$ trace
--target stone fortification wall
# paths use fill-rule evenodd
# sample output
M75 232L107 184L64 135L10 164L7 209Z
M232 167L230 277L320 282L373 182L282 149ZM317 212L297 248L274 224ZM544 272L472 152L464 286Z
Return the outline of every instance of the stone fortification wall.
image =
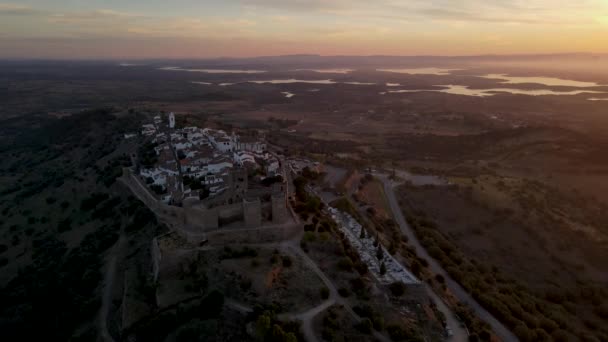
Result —
M207 243L211 245L240 244L276 242L286 240L295 236L301 229L300 225L296 224L292 224L290 225L281 225L249 229L233 229L217 230L206 234Z
M126 168L123 173L123 181L139 199L143 201L160 219L191 242L199 243L205 240L207 233L214 233L221 228L221 223L243 222L243 227L249 229L262 227L263 218L271 218L273 224L279 224L289 221L287 210L283 194L274 194L270 203L262 204L259 198L252 200L243 200L237 203L218 206L210 209L201 204L185 207L170 206L156 199L138 177L134 175L130 169ZM276 239L277 232L269 231L257 234L269 235L271 240ZM261 236L257 238L265 238Z
M244 223L246 228L253 228L260 227L262 223L261 209L261 203L259 197L258 199L249 201L245 199L242 204L244 217Z

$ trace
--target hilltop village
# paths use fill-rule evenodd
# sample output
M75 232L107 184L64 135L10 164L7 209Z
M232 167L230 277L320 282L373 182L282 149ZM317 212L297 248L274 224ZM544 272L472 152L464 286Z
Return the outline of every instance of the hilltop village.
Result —
M280 341L308 340L333 340L333 335L352 330L359 340L377 339L400 341L404 335L426 336L434 342L453 335L451 327L458 327L458 322L446 318L450 311L436 297L431 301L420 277L425 274L419 267L412 270L408 267L422 262L416 254L408 250L399 236L397 223L370 208L379 206L359 200L351 203L341 191L353 191L367 198L381 182L370 174L364 176L296 154L289 157L273 152L280 149L267 144L264 135L252 130L236 132L191 126L176 127L175 115L170 113L164 117L157 115L141 126L139 134L126 134L127 141L138 135L137 153L132 154L133 166L123 169L121 180L156 216L169 230L152 238L150 263L152 273L147 286L155 288L153 302L138 297L138 282L131 283L124 289L121 327L134 327L148 317L142 307L169 310L208 292L211 287L218 289L226 296L227 323L239 318L245 324L260 304L265 308L264 315L269 315ZM250 340L252 336L270 336L267 330L256 323L244 332L240 329L227 329L222 334L233 336L225 340ZM133 336L144 336L155 325L151 323L129 332ZM331 323L343 316L340 324ZM455 333L462 335L463 328Z
M155 116L153 123L143 124L141 134L149 139L141 153L142 159L139 175L145 179L147 185L159 196L161 201L167 204L179 206L202 202L211 206L221 204L229 204L247 197L260 197L259 185L267 186L277 182L282 182L284 178L281 171L279 157L268 152L263 137L251 136L239 136L233 132L229 134L222 130L194 127L175 128L175 116L171 112L168 116L168 124L164 125L160 116ZM248 179L254 180L254 184L247 184ZM247 192L257 187L258 191Z

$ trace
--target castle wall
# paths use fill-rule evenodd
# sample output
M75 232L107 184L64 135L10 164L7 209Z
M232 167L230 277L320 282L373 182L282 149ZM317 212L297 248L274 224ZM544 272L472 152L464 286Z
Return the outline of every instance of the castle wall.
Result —
M153 281L156 282L158 278L160 267L159 265L162 258L162 257L156 236L152 241L151 253L152 255L152 263Z
M185 216L185 224L190 227L197 231L203 232L204 231L213 229L217 229L219 227L218 208L207 209L202 207L192 207L188 208L182 208Z
M209 245L216 246L220 246L228 244L266 243L272 242L283 241L292 238L301 230L301 225L293 224L288 226L283 225L270 227L246 229L232 229L218 230L208 233L205 238L207 239Z
M272 213L272 223L282 223L287 221L288 215L286 206L285 197L283 194L276 194L271 197Z
M250 228L255 228L261 226L261 203L259 198L252 201L243 200L242 206L243 208L244 219L245 227Z
M163 216L170 226L191 243L199 243L208 239L208 235L213 234L221 239L224 235L229 236L235 241L239 240L234 233L234 229L220 230L222 224L228 224L236 222L243 222L244 228L252 231L245 230L243 239L256 241L263 240L281 240L283 235L289 232L281 232L282 227L275 227L256 229L262 226L262 221L270 219L275 225L287 222L289 218L283 193L275 193L269 202L262 203L259 198L252 200L243 200L237 203L217 206L209 209L203 204L182 207L170 206L159 201L149 192L139 179L128 170L125 170L127 184L138 198L144 202L154 212ZM235 176L238 181L240 172L236 172ZM170 220L166 220L167 217L174 218Z

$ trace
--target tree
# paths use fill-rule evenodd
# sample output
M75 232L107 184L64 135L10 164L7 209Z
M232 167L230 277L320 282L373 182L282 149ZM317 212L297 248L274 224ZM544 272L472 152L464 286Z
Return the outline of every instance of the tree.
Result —
M339 269L344 271L351 272L354 264L350 258L351 257L343 257L338 263L338 267Z
M310 213L314 213L318 212L321 206L321 203L318 197L314 196L310 196L306 202L306 210Z
M267 335L270 330L271 326L271 319L270 314L266 313L262 315L261 315L257 318L255 326L256 328L256 334L257 332L259 338L262 339Z
M397 281L390 284L389 287L390 290L393 295L398 297L404 295L406 291L406 286L403 282L399 281Z
M394 323L387 325L386 329L390 337L393 341L402 341L407 339L409 334L408 333L401 325Z
M350 294L350 293L347 288L342 287L338 289L338 292L340 296L345 298L349 296Z
M355 326L361 332L365 334L371 334L373 326L373 325L372 321L368 318L366 318L362 320Z
M383 261L380 267L380 273L381 275L385 275L387 271L386 267L384 262Z
M383 251L382 246L378 246L376 253L376 255L378 259L379 260L383 260L384 256L384 252Z
M288 256L283 256L282 259L282 263L284 267L291 267L292 263L292 261L290 257Z

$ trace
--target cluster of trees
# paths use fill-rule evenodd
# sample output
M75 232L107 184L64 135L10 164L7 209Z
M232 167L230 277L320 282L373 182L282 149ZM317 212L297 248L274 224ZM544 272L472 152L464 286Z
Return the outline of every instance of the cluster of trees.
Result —
M138 152L138 160L141 166L148 168L152 168L158 161L158 156L156 152L155 147L157 147L157 144L150 142L146 142L139 147Z
M121 225L105 225L86 236L79 246L69 251L65 243L52 236L36 240L32 242L34 263L28 266L4 288L0 292L0 297L3 303L1 327L9 340L22 338L27 339L46 338L65 340L70 337L77 326L94 316L99 307L99 297L95 292L101 280L101 254L118 240L118 231ZM37 329L30 329L33 325ZM51 321L49 317L56 318Z
M100 288L104 253L115 244L121 231L134 213L130 208L131 202L111 187L117 175L116 169L127 163L120 157L105 163L103 158L114 151L125 129L132 127L128 120L112 115L112 111L104 109L77 114L61 119L40 118L35 125L21 127L12 139L11 150L0 151L4 160L11 160L10 167L21 185L15 192L2 192L3 215L26 221L28 226L21 230L19 224L12 224L11 229L13 246L26 243L31 244L23 249L32 252L31 261L16 274L7 274L7 278L13 277L0 291L0 326L6 340L69 340L80 336L83 327L96 317L100 304ZM69 247L59 233L79 228L83 222L87 222L87 231L74 247ZM31 198L31 202L40 203L36 210L37 217L31 216L31 210L16 211L6 207L3 203L22 203ZM46 193L73 194L62 201ZM85 330L83 340L95 340L95 334ZM21 231L33 238L20 238ZM81 186L77 191L75 186L69 188L76 181ZM28 256L17 261L31 260ZM30 172L37 168L41 172Z
M306 189L306 185L308 184L308 179L301 176L293 180L296 196L294 204L293 202L294 209L300 216L303 220L307 221L310 216L320 216L320 212L323 208L323 204L317 196L309 194Z
M258 251L250 247L246 246L239 249L234 249L228 245L223 248L222 254L220 255L220 259L229 259L250 258L254 258L258 256Z
M353 307L353 311L360 317L364 319L362 322L366 320L370 322L373 329L377 331L381 331L385 328L385 324L384 319L381 313L377 311L372 307L368 304L361 304Z
M108 187L112 185L116 180L116 179L122 175L122 171L123 167L128 167L132 166L131 160L128 156L124 154L111 160L104 168L100 170L97 168L98 177L97 182L102 184Z
M283 322L278 320L274 308L256 308L252 314L257 340L267 342L293 342L302 341L303 337L301 336L299 323L295 322Z
M323 317L321 334L323 339L326 341L335 341L337 336L343 328L339 320L340 318L337 312L336 308L332 307L333 308L328 309L326 314Z
M148 341L155 342L165 341L168 335L176 330L182 325L195 319L201 321L206 322L205 327L208 323L212 323L202 332L215 332L213 328L217 323L221 315L224 304L224 296L222 292L214 290L202 298L179 306L177 308L173 307L157 312L152 316L139 322L128 330L123 333L123 336L130 336L134 340ZM201 325L187 330L182 329L178 330L179 334L185 337L190 337L194 335L192 330L201 332ZM197 336L193 339L186 339L189 341L196 341L201 336Z
M421 242L427 249L430 255L441 263L453 279L459 283L470 293L489 311L509 327L522 341L569 340L575 336L582 336L593 339L594 335L608 340L608 330L599 324L592 335L588 332L580 329L576 323L580 318L576 313L568 310L568 302L576 299L574 294L569 296L543 294L537 295L530 289L518 282L504 275L496 268L490 268L476 261L467 259L452 242L441 233L434 222L422 216L408 216L408 221L414 229ZM596 306L602 302L608 293L605 289L589 287L583 287L583 291L593 292L592 298L597 298L599 302L588 301L589 305ZM483 336L487 336L487 327L479 326L474 335L483 340ZM594 320L585 320L584 325L592 324Z

